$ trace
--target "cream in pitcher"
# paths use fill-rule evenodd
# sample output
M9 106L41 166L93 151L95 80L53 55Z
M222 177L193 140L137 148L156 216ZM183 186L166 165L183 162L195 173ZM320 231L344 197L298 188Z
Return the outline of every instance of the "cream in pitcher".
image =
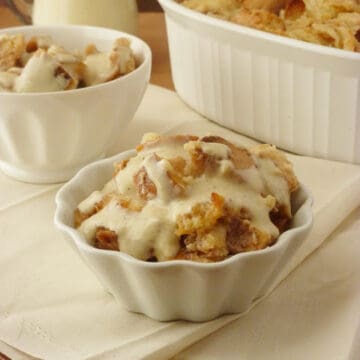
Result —
M32 13L32 22L35 24L47 25L54 24L77 24L99 26L112 28L131 33L137 33L137 7L136 0L43 0L26 1L22 0L7 0L10 6L23 20L26 19L26 13ZM30 3L34 5L25 5Z

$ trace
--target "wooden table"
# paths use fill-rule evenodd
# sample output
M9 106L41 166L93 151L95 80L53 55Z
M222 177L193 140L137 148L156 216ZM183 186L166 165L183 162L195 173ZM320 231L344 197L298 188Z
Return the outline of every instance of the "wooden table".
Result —
M139 18L139 35L144 41L148 43L151 48L153 57L151 83L168 88L174 91L174 87L171 76L169 53L165 23L164 13L140 13Z
M139 31L138 36L148 43L151 48L153 56L151 83L168 88L173 90L174 88L171 76L169 60L169 56L166 31L165 26L164 14L160 12L143 12L139 14ZM10 27L22 24L6 7L2 6L3 2L0 0L0 23L0 28Z
M157 85L170 89L174 89L173 83L171 77L169 57L165 24L164 14L160 12L144 12L139 14L139 31L138 36L148 43L151 48L153 57L151 83ZM9 9L1 5L5 3L0 0L0 28L22 25L22 24L16 16L11 13ZM0 360L10 360L8 357L0 353Z

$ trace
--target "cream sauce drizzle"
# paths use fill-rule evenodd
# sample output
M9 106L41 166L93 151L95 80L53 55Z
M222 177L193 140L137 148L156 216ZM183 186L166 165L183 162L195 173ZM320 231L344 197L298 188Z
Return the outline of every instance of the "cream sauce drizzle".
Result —
M291 215L291 210L290 197L288 185L280 170L271 159L267 158L254 157L254 160L259 170L258 174L259 173L267 189L266 193L270 193L276 198L279 203L285 207L289 216Z
M88 86L97 84L102 83L106 81L113 76L115 76L117 69L115 65L111 61L107 53L98 53L94 54L88 55L84 61L85 67L84 76L85 84Z
M144 166L150 179L155 183L157 190L156 197L146 202L144 208L139 212L124 209L113 200L97 213L83 222L79 229L91 242L97 227L103 226L117 232L121 250L137 258L146 260L152 253L161 261L173 258L179 250L179 239L174 235L177 217L182 214L190 212L195 204L210 201L211 193L215 192L223 196L227 204L234 208L246 208L252 216L252 225L275 238L279 235L279 231L269 218L269 213L275 202L265 196L272 194L281 202L288 203L290 198L287 183L274 163L269 159L256 159L256 166L240 171L235 169L228 157L230 149L226 145L207 143L198 143L202 149L218 159L219 165L216 171L211 173L206 173L192 180L186 189L185 194L176 195L167 173L169 162L165 159L156 159L154 153L162 157L166 154L167 158L182 156L189 161L190 156L184 149L194 146L195 144L181 146L172 146L166 143L146 148L128 162L127 166L117 174L115 178L106 185L104 189L93 193L78 206L81 211L88 211L105 194L114 190L125 195L136 196L136 189L132 177ZM229 169L239 172L240 177L229 176Z
M15 86L16 92L37 92L58 91L63 90L66 88L68 81L64 78L60 76L55 76L55 71L59 64L43 50L39 50L36 54L29 59L20 76L16 79Z
M59 62L63 64L68 63L73 64L78 63L82 60L79 57L66 51L63 47L57 45L53 45L51 46L50 46L47 52Z

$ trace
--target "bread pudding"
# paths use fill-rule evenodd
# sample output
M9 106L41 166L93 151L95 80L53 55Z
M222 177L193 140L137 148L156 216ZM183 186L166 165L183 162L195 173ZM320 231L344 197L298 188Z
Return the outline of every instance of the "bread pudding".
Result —
M358 52L360 51L360 4L358 0L175 0L189 8L206 14L246 26L292 38L326 46Z
M291 194L298 189L298 182L291 165L284 155L272 145L260 145L249 148L237 146L218 136L207 136L200 138L189 135L161 136L156 134L146 134L137 149L136 155L115 165L114 177L100 190L95 191L78 205L74 215L75 226L91 244L100 249L121 251L141 260L150 261L161 261L181 259L203 262L212 262L219 261L238 253L262 249L274 244L281 233L287 229L292 218L291 203Z
M136 67L134 54L131 49L129 40L121 38L114 41L112 48L109 52L100 52L94 44L89 44L83 52L75 51L69 51L58 45L48 36L37 36L26 40L23 34L16 34L12 35L0 35L0 92L16 92L20 93L60 91L90 86L107 82L133 71Z

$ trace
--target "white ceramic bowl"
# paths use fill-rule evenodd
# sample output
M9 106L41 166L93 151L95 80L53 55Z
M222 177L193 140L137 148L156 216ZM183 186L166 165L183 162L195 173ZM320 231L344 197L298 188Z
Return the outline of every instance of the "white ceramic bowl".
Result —
M110 50L114 39L121 37L129 38L139 66L133 72L110 82L90 87L66 91L41 93L0 93L0 169L11 177L28 182L58 182L67 180L80 168L91 161L103 157L116 138L120 135L134 115L140 103L149 80L151 68L151 51L143 41L131 35L114 30L87 26L56 25L58 26L27 26L1 30L0 34L7 33L23 33L27 37L43 34L51 36L55 42L70 50L83 49L88 43L94 43L102 51Z
M260 140L300 154L350 162L360 163L360 54L326 47L275 35L207 16L184 7L173 0L158 0L165 12L170 52L172 74L175 87L179 95L189 106L210 119L227 127Z
M276 244L263 250L238 254L220 262L209 264L180 260L152 263L139 260L121 252L97 249L89 244L85 238L73 226L74 211L79 203L93 191L101 188L112 176L114 163L134 155L135 151L127 151L109 159L101 160L87 166L58 191L56 199L55 225L62 231L75 247L88 265L95 273L106 289L130 311L142 313L156 320L165 321L179 319L194 321L206 321L227 313L237 313L245 311L258 299L267 293L274 283L280 269L290 261L292 256L301 244L312 223L312 199L307 190L302 186L293 198L293 208L295 212L291 228L280 236Z

